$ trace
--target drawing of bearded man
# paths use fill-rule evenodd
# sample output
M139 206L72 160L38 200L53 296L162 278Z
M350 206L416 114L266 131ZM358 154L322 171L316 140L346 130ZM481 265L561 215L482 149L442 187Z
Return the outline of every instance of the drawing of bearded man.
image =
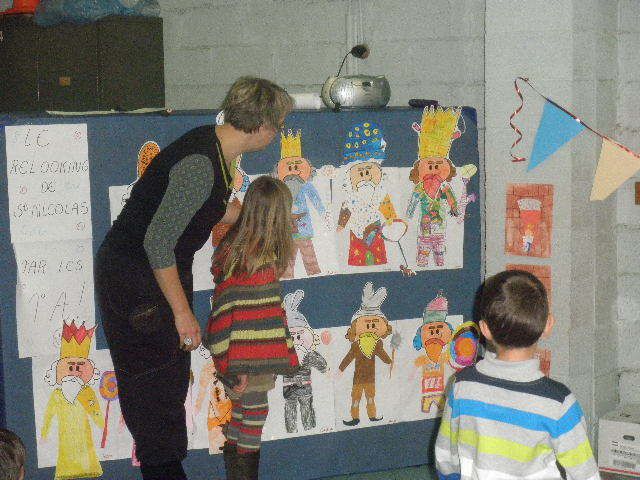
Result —
M58 417L58 456L56 466L55 479L70 479L102 476L103 471L96 454L90 420L100 429L104 428L105 421L95 391L89 386L99 380L100 372L88 357L91 340L96 327L87 330L84 325L77 327L73 321L70 325L64 324L62 335L60 359L54 362L45 376L45 380L54 388L46 408L41 436L46 441L54 417Z
M386 287L381 287L374 291L373 284L369 282L364 287L361 306L353 315L351 325L347 331L345 337L350 343L350 349L342 360L339 366L339 371L343 372L351 362L354 362L354 370L350 412L351 419L343 421L343 425L354 426L360 424L360 404L363 392L366 400L366 409L370 422L382 421L383 416L378 416L375 400L376 390L376 376L375 372L376 356L385 364L392 364L392 360L384 349L383 339L390 335L392 330L387 318L381 311L381 306L387 295Z
M385 178L381 165L386 157L385 151L386 145L380 128L375 124L365 122L354 126L348 134L344 149L344 164L348 167L342 187L345 198L340 210L337 231L341 232L348 224L350 229L349 243L348 264L354 266L382 265L387 263L386 246L381 232L383 224L392 222L397 216L390 198L386 191Z

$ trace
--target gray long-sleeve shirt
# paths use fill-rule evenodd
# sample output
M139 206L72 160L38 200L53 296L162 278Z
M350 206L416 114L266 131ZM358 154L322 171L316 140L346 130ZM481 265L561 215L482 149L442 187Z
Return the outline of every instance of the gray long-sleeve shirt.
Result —
M168 185L162 200L147 229L143 245L152 269L166 268L176 264L174 249L180 237L196 212L200 209L208 197L214 182L214 171L210 159L205 156L193 154L186 157L171 168Z

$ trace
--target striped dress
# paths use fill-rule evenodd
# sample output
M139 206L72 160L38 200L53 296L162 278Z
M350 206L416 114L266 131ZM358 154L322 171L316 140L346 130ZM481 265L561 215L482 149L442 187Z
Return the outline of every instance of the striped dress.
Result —
M455 382L450 388L435 448L437 470L440 480L553 480L562 478L556 462L564 468L568 480L596 480L600 478L587 435L583 413L573 394L562 384L546 377L539 370L537 360L508 362L486 357L473 367L465 369L455 375Z
M252 275L240 274L233 274L216 285L212 302L212 311L208 321L206 343L212 354L216 369L221 374L289 374L299 363L287 324L285 311L282 307L281 287L274 267L265 266Z

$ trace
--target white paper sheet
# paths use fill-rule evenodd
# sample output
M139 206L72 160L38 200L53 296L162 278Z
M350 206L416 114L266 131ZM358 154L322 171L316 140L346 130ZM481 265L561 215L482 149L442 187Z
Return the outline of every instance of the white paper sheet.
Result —
M56 125L27 125L6 127L6 148L11 237L13 243L37 240L42 241L68 239L86 239L92 237L88 149L86 124L60 124Z
M213 278L210 270L211 270L212 257L215 250L212 244L212 239L210 235L203 247L195 253L192 270L193 276L193 291L210 290L214 288Z
M383 417L378 421L370 421L367 415L365 398L363 394L360 404L360 423L356 426L345 426L343 420L350 420L351 393L353 381L354 363L349 364L344 373L334 376L335 414L337 431L434 418L440 414L435 407L427 413L421 411L422 391L422 376L421 369L415 366L415 361L421 354L413 348L413 339L419 326L422 326L422 319L408 319L391 322L393 331L399 333L402 340L394 355L390 336L383 340L384 349L391 358L393 353L393 368L376 358L375 400L377 417ZM337 340L336 345L332 345L333 361L332 367L336 372L342 359L349 349L350 344L344 337L348 327L332 328L332 334ZM454 329L462 323L462 316L448 316L447 320ZM445 385L455 370L447 367L444 380Z
M300 250L297 251L294 267L294 273L293 278L298 279L329 275L333 275L339 273L339 268L336 255L336 238L335 227L337 217L332 216L332 198L331 187L332 183L331 179L319 172L310 182L317 191L326 213L322 214L312 205L311 201L307 201L308 212L310 216L314 234L312 240L313 246L321 272L313 275L308 275L303 261L302 255Z
M337 232L338 219L343 202L349 201L348 194L343 185L347 170L343 167L335 169L325 165L311 181L318 193L327 213L323 215L309 203L309 212L314 231L312 242L321 273L309 276L307 273L299 250L296 255L293 274L294 279L340 274L351 274L399 270L400 265L406 265L414 271L463 268L464 226L464 216L447 218L445 255L443 265L436 265L432 253L426 265L418 266L417 261L417 242L420 217L419 205L412 218L407 218L406 211L414 186L409 180L410 168L383 167L384 177L380 187L382 193L381 198L388 194L398 218L405 223L397 222L392 225L386 225L382 214L378 215L385 234L384 246L387 262L377 265L354 266L348 264L350 232L354 227L353 222L348 223L344 230ZM209 238L201 250L195 253L193 267L194 291L213 289L210 269L212 256L215 250ZM120 212L130 192L131 186L110 186L109 193L112 223ZM461 178L455 177L449 183L459 203L468 194ZM406 224L406 231L399 241L390 240L396 230L404 230ZM370 209L376 213L380 203ZM259 175L251 175L251 181ZM333 172L331 176L324 172Z
M115 186L110 186L109 189L110 214L111 224L112 224L120 213L129 197L134 183L129 185Z
M49 385L45 379L45 375L58 359L58 355L34 358L32 365L33 388L37 443L38 468L55 466L57 462L58 446L59 418L54 418L47 440L43 442L41 434L46 407L53 390L58 387ZM104 429L99 428L89 419L95 451L100 461L119 459L131 457L133 442L131 436L123 422L119 402L117 398L109 401L109 412L106 421L107 430L105 438L104 448L100 447L105 433ZM100 383L104 373L114 370L108 350L98 350L89 355L97 370L95 374L96 380L88 386L93 389L100 404L100 409L103 415L106 416L107 406L107 400L100 391Z
M16 310L19 354L20 358L47 355L56 353L59 347L63 322L70 324L73 320L78 326L83 323L89 328L95 325L94 289L92 244L91 240L49 242L15 243L14 248L17 265Z
M219 407L218 400L215 396L215 368L211 366L212 360L209 351L202 345L191 353L191 369L194 379L191 399L187 400L191 402L191 408L187 408L188 416L190 412L188 435L188 443L189 449L209 449L209 454L221 454L220 448L224 443L224 437L220 426L212 427L213 432L209 433L208 420L209 409ZM220 400L224 401L224 394L220 392ZM218 382L217 387L223 387ZM214 405L210 405L212 401Z
M391 335L383 340L385 350L393 359L393 368L378 361L376 367L376 414L382 420L373 422L368 419L364 394L360 404L360 423L356 426L345 426L342 421L350 419L351 390L353 379L353 362L342 374L338 373L338 366L350 346L345 337L348 326L320 329L316 331L322 341L314 348L327 360L328 368L324 374L312 368L313 404L317 427L304 430L301 421L299 404L296 419L297 432L288 433L285 427L282 377L278 375L275 388L269 392L269 414L263 432L262 441L283 439L432 418L440 414L435 407L428 412L422 412L422 370L415 366L415 360L425 352L414 350L413 339L416 331L422 324L422 318L392 321L393 333L398 333L401 339L395 351L391 346ZM210 449L210 439L207 424L208 403L211 399L211 384L203 384L200 377L211 358L205 348L201 347L192 353L193 382L186 406L189 449ZM46 405L54 388L44 380L45 375L60 356L54 355L34 357L32 371L39 468L56 465L58 448L57 421L55 421L47 442L41 442L41 432ZM110 401L104 449L100 446L104 431L91 424L94 444L100 461L131 458L133 441L122 420L118 398ZM102 412L106 413L107 399L100 390L100 380L105 373L114 369L107 349L92 352L90 357L99 371L93 384ZM462 322L464 317L449 315L446 320L455 330ZM213 438L214 448L223 443L219 431ZM445 383L454 372L452 368L446 368Z

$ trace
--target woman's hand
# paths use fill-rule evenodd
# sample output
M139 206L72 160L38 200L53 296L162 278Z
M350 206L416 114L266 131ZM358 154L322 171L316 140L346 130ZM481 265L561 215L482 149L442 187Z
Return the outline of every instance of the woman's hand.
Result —
M175 326L179 335L179 348L188 351L192 351L196 349L201 342L200 327L192 311L181 283L178 273L176 264L166 268L153 270L154 274L160 288L171 308L173 313Z
M188 310L183 313L174 316L175 325L180 338L180 348L186 351L193 351L201 344L201 338L200 327L192 311Z

